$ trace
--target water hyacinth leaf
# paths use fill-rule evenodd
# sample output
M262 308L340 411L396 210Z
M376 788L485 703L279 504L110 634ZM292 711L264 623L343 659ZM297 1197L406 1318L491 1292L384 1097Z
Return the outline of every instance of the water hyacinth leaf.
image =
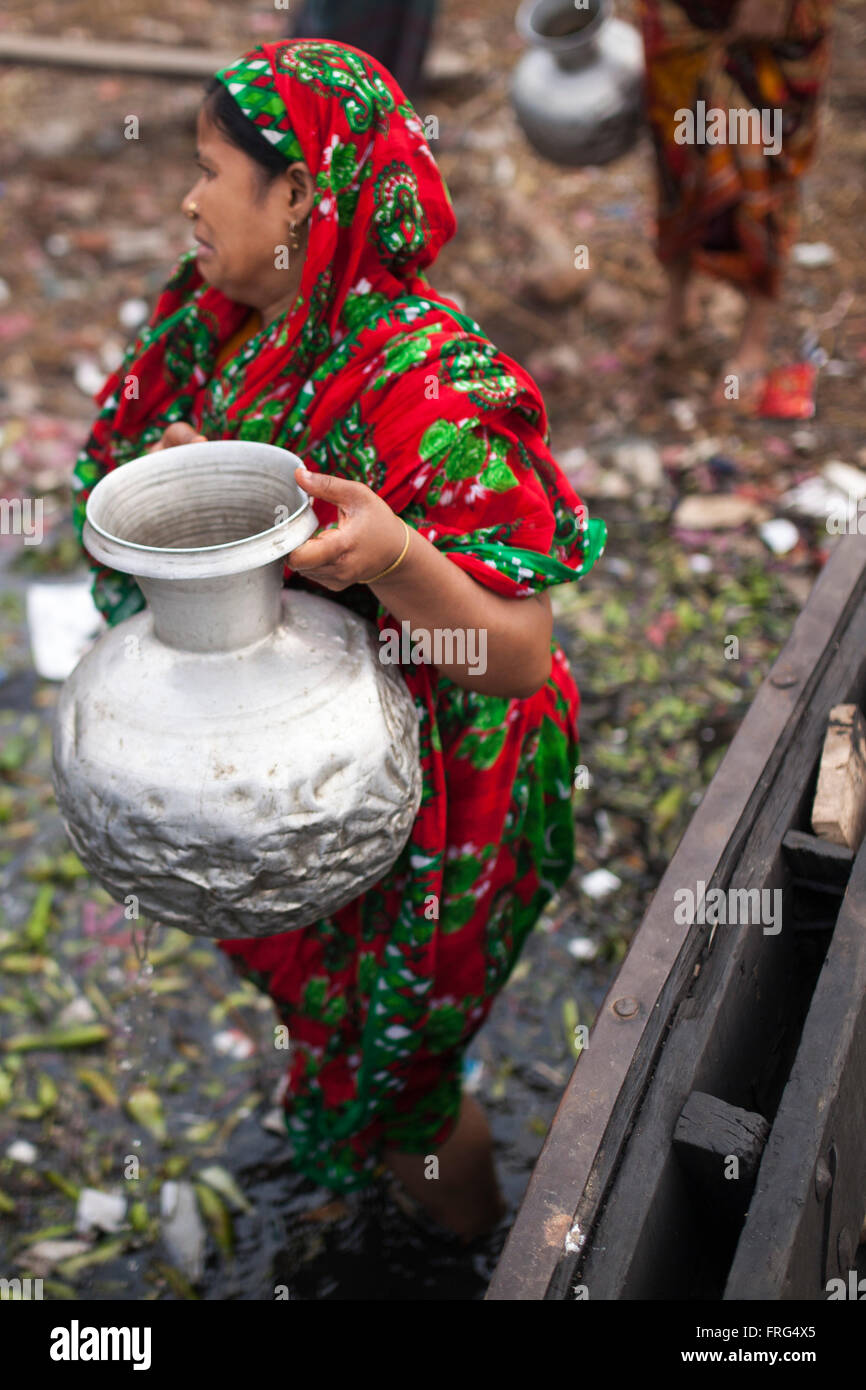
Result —
M165 1143L168 1137L161 1098L148 1086L137 1086L132 1090L125 1104L126 1111L136 1122L144 1128L161 1144Z
M25 927L24 935L28 944L38 949L43 943L51 921L51 913L54 895L54 888L49 884L43 884L38 890L35 902Z
M62 1281L43 1279L43 1292L48 1294L51 1298L64 1301L77 1301L79 1296L75 1289Z
M8 1104L12 1097L12 1077L6 1072L0 1069L0 1109Z
M9 952L0 957L0 968L3 972L17 974L58 973L58 967L55 961L47 956L30 953Z
M59 1095L57 1087L52 1078L46 1073L40 1073L37 1082L37 1100L45 1113L56 1105Z
M207 1143L217 1131L218 1127L217 1121L204 1121L199 1123L191 1125L185 1132L184 1137L188 1143L199 1144Z
M199 1176L200 1181L206 1184L227 1200L232 1209L248 1213L253 1211L252 1205L240 1190L231 1174L225 1169L218 1165L212 1165L200 1171Z
M201 1211L210 1229L219 1248L227 1255L231 1255L233 1248L233 1228L231 1214L218 1193L204 1183L195 1183L194 1187Z
M43 1176L54 1186L66 1196L77 1203L79 1198L80 1192L79 1187L63 1175L52 1169L46 1169Z
M99 1015L108 1023L112 1022L114 1015L113 1010L98 985L91 981L84 985L84 993Z
M62 1238L75 1233L75 1224L67 1223L58 1223L27 1234L20 1237L20 1244L25 1247L42 1241Z
M190 1156L181 1154L169 1156L161 1167L166 1176L173 1179L178 1177L184 1173L189 1166Z
M176 1296L187 1301L198 1301L198 1297L191 1283L181 1271L165 1262L155 1261L152 1267L155 1273L162 1277Z
M0 1188L0 1213L6 1214L10 1215L14 1213L16 1209L14 1200L10 1197Z
M72 1029L48 1031L43 1033L19 1034L6 1039L3 1044L4 1051L11 1052L63 1049L91 1046L106 1041L110 1036L110 1030L102 1024L94 1024Z
M251 1092L230 1114L224 1122L219 1133L219 1143L225 1143L236 1127L252 1114L263 1098L261 1094L256 1092Z
M76 1071L77 1079L90 1090L106 1105L113 1108L117 1107L119 1103L119 1097L113 1082L103 1074L93 1069L82 1068Z
M38 1102L25 1100L14 1105L10 1108L10 1112L18 1118L29 1120L35 1120L41 1118L43 1114L43 1108Z
M562 1012L562 1020L570 1052L576 1059L580 1050L576 1035L576 1030L579 1024L579 1011L576 1003L573 998L569 997L563 1001Z
M151 993L155 995L161 995L180 992L190 988L191 981L184 977L175 975L162 977L151 981L150 986Z
M5 739L0 747L0 771L7 772L13 772L18 770L23 766L34 746L34 740L22 733L15 733Z
M686 788L681 784L675 784L668 789L656 803L654 814L655 827L659 830L664 830L675 818L686 795Z
M77 855L72 851L67 851L54 858L47 856L39 856L24 872L26 878L38 882L52 881L71 884L88 876L87 870Z
M129 1223L133 1231L137 1234L143 1234L148 1230L149 1224L149 1218L146 1202L139 1200L132 1203L129 1210Z
M192 940L189 935L176 928L172 928L167 931L164 940L161 945L149 951L150 962L156 967L161 966L182 956L191 948Z
M19 1016L27 1016L31 1011L23 1001L16 998L0 997L0 1011Z
M119 1237L103 1243L87 1253L62 1262L58 1266L58 1271L66 1278L74 1280L81 1271L96 1265L102 1264L120 1256L124 1252L126 1241L124 1237Z

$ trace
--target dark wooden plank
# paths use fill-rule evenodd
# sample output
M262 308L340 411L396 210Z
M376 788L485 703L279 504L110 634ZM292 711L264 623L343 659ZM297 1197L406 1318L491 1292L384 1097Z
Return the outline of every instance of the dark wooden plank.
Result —
M695 1185L704 1201L742 1220L747 1210L757 1175L763 1149L770 1131L770 1124L762 1115L730 1104L704 1092L694 1091L689 1096L676 1123L673 1135L674 1150L690 1181Z
M791 830L784 836L782 846L792 873L797 878L812 885L835 889L843 893L847 885L854 860L854 851L844 846L837 845L806 832Z
M670 905L676 888L701 880L711 883L729 878L782 762L803 722L804 713L830 664L837 665L837 644L866 587L866 545L853 535L838 544L769 679L764 683L691 823L639 929L566 1088L487 1295L489 1299L533 1299L562 1296L573 1278L576 1260L605 1195L676 1006L689 988L704 943L695 929L674 923ZM615 1006L623 996L637 1000L637 1011L624 1017Z
M215 51L166 45L151 45L132 42L110 42L70 39L60 35L53 37L9 34L0 32L0 63L68 68L116 73L130 73L172 77L207 78L238 56L237 52Z
M855 1257L866 1204L866 884L866 844L857 855L851 879L802 1033L800 1045L763 1154L756 1188L724 1293L725 1300L825 1299L827 1278L841 1278L846 1282Z

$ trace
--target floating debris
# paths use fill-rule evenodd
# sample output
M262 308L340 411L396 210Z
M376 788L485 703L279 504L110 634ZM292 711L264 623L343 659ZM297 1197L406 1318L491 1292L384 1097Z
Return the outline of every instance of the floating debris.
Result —
M245 1060L256 1053L256 1045L250 1037L239 1029L234 1028L221 1031L213 1036L213 1044L215 1051L234 1060Z
M79 1195L76 1213L76 1230L82 1235L87 1235L95 1229L112 1235L121 1228L125 1221L127 1206L126 1199L118 1194L106 1193L93 1188L83 1188Z
M580 887L588 896L596 900L605 898L621 886L621 879L606 868L599 868L581 877Z
M6 1149L6 1155L15 1162L30 1165L36 1162L38 1155L38 1150L33 1144L26 1140L14 1140Z
M38 1277L47 1275L66 1261L84 1255L92 1248L88 1241L77 1239L45 1239L30 1245L17 1259L18 1264L31 1271Z
M171 1259L193 1284L199 1282L203 1274L206 1243L206 1231L200 1215L194 1187L190 1182L167 1181L162 1186L160 1193L161 1236Z
M577 937L567 943L567 950L574 959L585 962L595 959L598 953L598 944L588 937Z

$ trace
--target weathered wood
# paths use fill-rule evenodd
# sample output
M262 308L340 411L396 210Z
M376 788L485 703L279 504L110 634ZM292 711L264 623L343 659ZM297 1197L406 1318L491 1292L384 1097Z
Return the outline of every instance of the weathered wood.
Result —
M752 1202L724 1291L725 1300L827 1299L827 1279L847 1276L854 1263L866 1198L866 1000L866 845L857 855L851 879L804 1026L798 1051L766 1145Z
M673 1147L685 1171L706 1202L742 1219L749 1205L763 1149L771 1126L762 1115L732 1105L704 1092L693 1091L683 1107L674 1129Z
M838 845L801 831L791 830L784 836L782 844L790 870L795 880L816 888L834 892L842 896L847 885L854 860L854 851L844 846Z
M0 63L5 63L96 70L112 73L131 73L170 77L207 78L237 57L237 53L163 45L151 45L132 42L114 43L110 42L0 33Z
M819 769L818 780L812 812L812 827L816 835L836 844L855 850L859 847L866 829L866 724L856 704L840 704L831 709Z
M838 544L768 681L764 683L692 821L634 939L567 1086L487 1295L489 1299L531 1299L566 1296L610 1188L677 1006L695 984L695 970L706 947L708 932L674 923L672 904L674 891L702 879L712 886L729 883L762 811L773 821L777 807L764 805L792 746L798 746L798 759L806 757L800 735L817 753L828 708L861 679L866 649L866 620L843 645L840 640L860 607L866 585L866 547L853 535ZM690 1090L707 1088L694 1066L665 1111L666 1127L653 1138L665 1157L650 1153L652 1176L648 1185L638 1180L643 1193L642 1219L653 1226L653 1208L647 1191L679 1192L689 1206L684 1177L669 1148L675 1121ZM774 843L779 887L782 881L780 839L794 821L788 805ZM728 960L727 996L734 999L743 979L740 964ZM623 1019L614 1005L622 995L637 998L638 1011ZM718 947L730 929L719 929L708 962L718 961ZM660 1223L660 1249L677 1237ZM634 1230L625 1232L625 1246L632 1244ZM823 707L817 717L811 714L817 700Z

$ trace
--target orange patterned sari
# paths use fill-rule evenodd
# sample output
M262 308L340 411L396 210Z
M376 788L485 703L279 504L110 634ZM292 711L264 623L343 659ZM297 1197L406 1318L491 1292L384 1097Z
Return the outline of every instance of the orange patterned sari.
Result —
M796 227L797 181L810 162L815 149L817 104L828 63L830 0L792 0L782 38L726 40L726 32L733 9L732 0L638 0L647 62L647 105L658 165L658 255L663 263L687 256L695 268L716 274L742 287L774 298L778 293L781 270ZM766 111L767 130L774 119L780 138L778 151L769 153L765 138L744 140L746 122L738 129L738 143L678 143L686 130L682 112L691 112L699 129L705 111Z

